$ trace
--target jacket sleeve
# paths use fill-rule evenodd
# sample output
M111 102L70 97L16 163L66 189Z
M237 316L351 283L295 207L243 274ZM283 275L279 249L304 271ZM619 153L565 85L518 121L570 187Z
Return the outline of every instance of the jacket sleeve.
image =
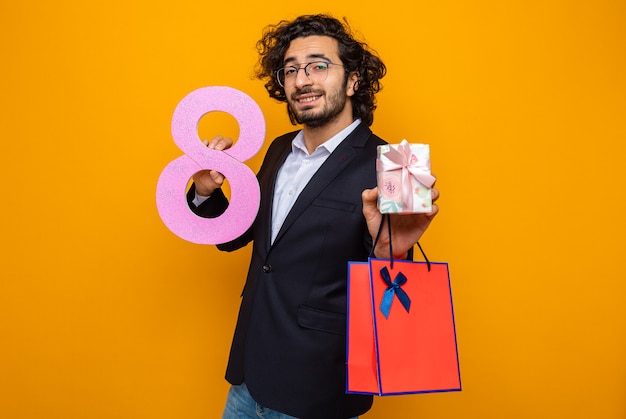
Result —
M196 215L206 218L216 218L225 212L229 204L221 188L215 190L211 197L198 206L196 206L193 202L195 195L195 185L192 185L187 194L187 201L190 208ZM248 244L252 239L252 230L251 228L241 236L229 242L217 245L217 248L224 251L234 251Z
M216 189L209 199L205 200L201 205L197 206L192 202L195 197L195 186L193 183L187 194L187 202L191 210L197 215L204 218L215 218L224 213L228 206L228 201L221 189Z

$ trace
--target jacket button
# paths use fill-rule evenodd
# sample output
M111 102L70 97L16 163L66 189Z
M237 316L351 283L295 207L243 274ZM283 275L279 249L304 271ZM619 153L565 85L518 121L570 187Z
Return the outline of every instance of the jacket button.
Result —
M272 270L271 265L264 265L262 268L262 269L264 273L268 273Z

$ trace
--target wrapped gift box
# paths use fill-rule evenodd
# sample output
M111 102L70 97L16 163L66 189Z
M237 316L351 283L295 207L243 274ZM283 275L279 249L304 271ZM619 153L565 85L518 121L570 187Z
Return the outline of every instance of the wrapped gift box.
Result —
M431 189L436 179L430 174L430 149L428 144L410 144L405 139L399 144L390 144L378 146L378 153L376 165L379 195L378 200L378 207L381 213L427 213L432 211L432 202Z

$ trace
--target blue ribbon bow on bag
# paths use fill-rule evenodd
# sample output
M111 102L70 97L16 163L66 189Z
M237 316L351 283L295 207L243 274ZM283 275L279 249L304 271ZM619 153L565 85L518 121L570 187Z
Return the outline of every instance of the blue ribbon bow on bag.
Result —
M401 272L398 273L392 283L389 272L385 266L380 271L382 277L388 288L385 290L381 304L380 309L387 320L388 318L394 296L397 296L406 311L409 312L411 301L408 295L401 287L403 285L407 282L407 277Z

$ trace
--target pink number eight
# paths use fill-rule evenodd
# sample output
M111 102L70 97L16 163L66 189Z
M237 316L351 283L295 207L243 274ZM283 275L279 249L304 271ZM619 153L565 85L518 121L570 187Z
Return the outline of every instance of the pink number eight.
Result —
M222 86L210 86L195 90L182 99L174 111L172 122L172 134L175 142L185 154L170 162L161 173L157 185L157 209L162 220L172 232L185 240L199 244L215 244L224 243L240 236L251 226L258 212L260 200L260 194L258 182L252 170L242 162L248 160L260 150L263 144L265 133L265 124L262 112L254 100L242 92L233 88ZM229 206L223 214L215 218L203 218L196 215L189 209L185 196L185 190L189 180L196 172L207 169L216 170L223 174L230 184L231 194ZM201 117L212 111L223 111L233 116L239 124L239 137L231 148L225 151L211 150L201 143L197 128Z

